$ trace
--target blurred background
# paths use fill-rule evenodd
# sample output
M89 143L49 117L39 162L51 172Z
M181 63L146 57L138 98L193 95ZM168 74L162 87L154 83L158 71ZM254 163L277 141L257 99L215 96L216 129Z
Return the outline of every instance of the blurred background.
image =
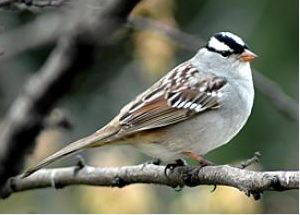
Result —
M35 163L70 142L95 131L110 120L124 104L176 65L191 57L195 47L184 47L164 34L152 29L143 28L128 31L125 38L121 40L100 57L93 66L76 80L72 87L72 91L60 101L54 114L64 114L72 124L72 129L52 128L44 130L37 139L37 146L28 160L27 165ZM298 58L299 48L298 0L254 0L250 1L242 0L144 0L134 10L131 17L139 16L146 17L192 35L201 41L206 40L215 32L224 31L234 32L242 37L259 57L251 66L258 71L277 83L287 95L298 101ZM297 213L299 209L298 191L278 192L266 192L260 201L255 201L236 189L219 186L215 192L211 193L213 186L203 186L192 188L185 188L180 192L164 186L144 185L132 185L121 189L78 186L74 186L59 190L43 189L14 194L6 200L0 200L0 213ZM252 114L247 124L236 138L228 144L208 154L206 158L220 164L235 164L250 157L258 150L262 155L260 163L253 167L258 170L294 170L299 168L298 122L280 113L265 95L256 89L256 96ZM21 92L24 82L43 65L55 44L48 44L23 53L0 63L0 120L4 117L17 95ZM95 149L82 153L87 163L98 166L118 166L138 164L152 159L129 147L124 146ZM27 11L19 12L0 10L0 35L39 18L43 13L52 13L51 9L38 13ZM73 157L58 163L53 166L73 165L77 159Z

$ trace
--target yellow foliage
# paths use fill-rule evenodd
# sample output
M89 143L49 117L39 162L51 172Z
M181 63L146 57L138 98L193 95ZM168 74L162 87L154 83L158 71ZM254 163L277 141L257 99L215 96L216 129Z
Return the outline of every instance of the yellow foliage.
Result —
M133 36L134 50L134 56L141 64L145 69L146 75L148 79L155 79L166 73L170 67L172 63L174 57L175 47L174 43L168 38L162 34L149 29L150 30L145 30L136 32ZM173 12L174 8L174 1L170 0L145 0L140 3L135 9L132 14L132 16L146 16L154 19L159 22L175 27L176 23Z
M105 188L85 187L82 191L82 206L83 210L87 213L148 213L157 207L157 203L153 189L148 185L132 185L121 189L117 188Z
M81 207L85 213L146 213L155 210L158 204L155 192L152 186L138 184L140 185L135 185L127 186L121 189L117 188L113 188L107 187L103 188L95 187L84 187L80 190L81 192L81 200L82 204ZM137 154L129 147L120 147L118 148L104 148L92 154L92 158L89 162L89 164L99 166L124 166L124 164L128 165L129 163L136 164L137 160Z
M37 146L33 155L32 156L33 161L34 159L34 163L48 156L55 151L59 149L59 143L62 136L62 135L61 131L54 129L47 129L42 132L39 135L36 140L37 142Z

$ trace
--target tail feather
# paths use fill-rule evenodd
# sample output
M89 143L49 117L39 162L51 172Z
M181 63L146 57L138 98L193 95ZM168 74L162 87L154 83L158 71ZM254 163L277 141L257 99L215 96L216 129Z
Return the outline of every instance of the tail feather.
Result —
M46 158L36 165L28 169L23 173L21 177L24 178L30 175L40 169L61 158L67 156L69 156L90 147L95 143L97 142L97 146L104 145L107 143L103 142L99 142L104 139L98 134L96 133L81 139L68 145L64 148Z

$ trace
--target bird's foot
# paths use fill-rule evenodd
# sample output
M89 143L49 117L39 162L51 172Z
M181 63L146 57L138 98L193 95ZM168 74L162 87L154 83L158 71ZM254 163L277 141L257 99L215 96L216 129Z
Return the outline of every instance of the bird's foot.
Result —
M182 153L182 154L193 160L197 161L198 163L198 167L201 168L207 166L215 166L216 164L210 161L205 159L200 155L192 151L186 151ZM189 172L187 172L182 174L182 180L184 181L185 185L192 187L198 185L194 183L193 176L194 175ZM213 192L216 190L217 186L215 184L214 187L211 192Z
M172 163L167 164L164 171L165 176L169 177L168 176L167 174L168 170L171 171L173 171L176 167L185 166L186 166L186 162L182 159L178 159L176 160Z
M173 171L175 168L185 166L187 165L185 161L186 160L180 159L175 160L174 162L167 164L164 170L164 175L168 178L169 178L168 173L168 171ZM176 192L180 192L183 189L184 185L178 185L173 187Z

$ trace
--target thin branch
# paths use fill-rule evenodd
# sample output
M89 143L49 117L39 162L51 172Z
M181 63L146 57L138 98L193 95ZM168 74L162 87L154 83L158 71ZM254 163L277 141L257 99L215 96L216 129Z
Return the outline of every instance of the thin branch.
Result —
M93 64L96 48L96 41L101 41L101 49L97 49L98 53L106 51L102 48L108 47L108 41L116 30L125 22L128 15L139 0L133 0L129 2L121 0L113 0L105 1L106 4L101 9L95 10L85 1L78 0L72 12L73 21L77 23L77 28L72 28L72 31L65 33L65 36L60 39L56 47L38 73L32 76L26 84L23 91L14 102L9 112L0 125L0 145L1 149L0 154L0 186L4 184L8 178L18 174L22 168L26 157L29 152L35 145L34 141L36 137L42 129L45 118L59 100L69 91L71 83L79 74L84 72ZM99 0L90 0L88 3L100 3Z
M0 7L1 9L12 10L30 10L35 8L39 8L39 9L47 7L58 7L62 6L71 0L0 0Z
M8 197L12 193L35 189L48 188L46 187L62 188L71 185L88 185L97 186L122 187L133 184L141 183L161 185L169 186L173 188L187 186L212 185L222 185L234 187L246 193L248 196L253 195L255 199L258 199L263 191L281 191L299 189L299 172L295 171L269 171L265 172L251 171L233 167L226 165L219 166L193 167L188 166L178 167L171 171L168 171L167 177L164 173L165 167L152 164L142 164L135 166L127 166L115 168L100 168L88 166L79 167L77 166L73 167L49 169L43 169L26 178L16 177L8 181L0 192L0 196L4 198Z
M261 155L261 153L259 152L255 152L252 158L249 159L241 163L238 167L239 168L244 169L253 164L259 162Z
M293 120L298 121L299 114L298 110L299 110L298 102L289 96L281 89L279 85L265 76L260 72L254 69L253 74L254 82L254 86L263 94L268 97L271 102L276 109L281 113ZM134 28L143 30L147 29L151 29L159 32L165 35L178 43L179 46L187 50L192 52L196 52L199 48L205 45L204 40L197 36L197 37L190 34L185 33L173 27L160 22L158 22L149 18L137 17L132 17L129 22L129 26Z
M254 71L253 76L254 82L257 89L270 100L270 101L280 112L284 114L291 119L298 121L299 115L299 109L298 102L297 102L286 94L285 93L280 87L277 83L268 78L261 73L256 71Z
M14 3L16 0L0 0L0 7L7 6Z
M15 29L11 30L7 32L1 32L0 43L0 49L4 54L0 57L0 62L7 60L26 51L31 50L40 46L47 44L55 43L59 37L70 30L72 27L70 21L68 24L66 15L62 13L57 12L53 13L42 15L33 21L29 23Z

